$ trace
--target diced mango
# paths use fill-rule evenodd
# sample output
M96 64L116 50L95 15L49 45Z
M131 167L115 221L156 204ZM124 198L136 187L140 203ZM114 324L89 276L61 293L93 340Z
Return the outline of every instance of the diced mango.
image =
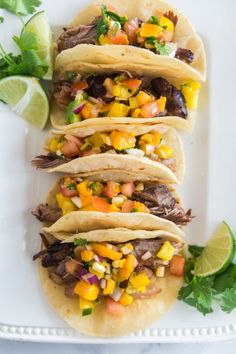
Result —
M140 107L144 105L149 102L153 101L154 98L150 95L143 91L140 91L136 97L138 103L138 107Z
M159 108L161 112L165 110L167 99L165 96L162 96L157 100Z
M99 36L99 44L101 45L105 45L109 44L108 45L112 44L112 43L111 39L106 35L102 34Z
M130 109L127 105L121 103L115 102L114 102L108 114L109 117L127 117L129 113Z
M163 159L167 159L171 157L173 153L173 149L171 147L164 145L162 145L157 149L155 151L159 157Z
M56 152L57 151L58 139L56 138L52 138L54 139L51 139L49 146L49 150L52 152Z
M140 116L141 110L142 109L139 108L135 109L133 112L132 110L131 117L134 118L139 118Z
M115 268L123 268L125 264L126 259L125 261L125 259L120 259L122 260L117 260L112 262L112 266Z
M67 214L76 210L77 210L76 207L71 200L67 200L69 201L65 201L62 205L62 212L63 216Z
M163 26L165 30L168 30L172 32L173 33L174 33L175 27L173 22L168 18L164 16L161 16L160 21L160 25L162 28Z
M108 295L112 294L115 288L116 283L115 282L114 280L110 278L110 279L107 280L105 289L103 291L104 295Z
M112 260L118 260L122 258L122 253L116 251L112 249L107 248L106 245L97 243L94 243L90 246L92 246L92 248L99 256L108 258Z
M84 181L76 185L76 188L80 196L87 197L92 195L92 191L88 188L88 180L84 180Z
M128 87L124 86L120 84L116 84L118 85L114 85L113 90L113 94L115 97L119 97L119 98L127 100L129 99L131 95L129 91Z
M124 265L122 269L121 267L118 274L120 281L128 280L127 279L129 278L135 267L135 259L133 254L129 254L127 257Z
M65 201L69 201L71 199L67 197L65 197L61 194L63 193L59 193L57 194L56 195L56 200L59 208L62 208L63 204Z
M89 308L93 309L95 306L94 302L83 299L85 298L80 297L79 300L79 305L81 310L87 309L91 309Z
M90 284L82 280L76 284L76 285L74 289L75 294L79 295L81 297L86 300L91 301L95 301L97 298L99 294L99 288L98 286L94 284Z
M134 205L133 209L137 212L142 212L146 213L150 211L149 210L145 205L144 203L139 202L135 201L134 204Z
M82 206L82 208L83 208L87 207L91 205L92 207L92 198L91 194L90 196L85 196L81 195L80 198ZM91 209L94 210L94 209L95 208Z
M141 273L136 275L134 274L131 276L129 281L134 288L140 291L143 291L143 287L145 287L150 284L150 280L149 279L145 274Z
M152 143L153 145L158 146L160 144L162 137L159 133L152 133L153 138Z
M157 257L163 259L161 260L169 261L171 260L174 254L175 249L174 248L169 241L165 241L161 248L160 249L157 253L156 255Z
M81 112L81 114L84 120L85 119L94 118L95 116L92 112L93 107L94 107L92 103L90 102L86 102L86 103Z
M163 29L159 26L154 24L146 23L144 23L141 28L140 35L140 36L145 38L152 37L156 37L161 33Z
M86 262L88 262L92 260L94 255L93 251L89 250L85 250L81 252L81 259Z
M131 148L135 147L136 141L136 139L134 135L127 132L113 131L110 136L113 147L118 150L122 150Z
M139 107L138 102L136 97L133 97L129 98L129 105L131 109L135 109Z
M81 208L80 207L80 211L94 211L94 209L92 205L87 205Z
M124 306L128 306L132 303L134 299L133 296L129 295L127 292L123 292L123 293L119 301L121 305L122 304Z
M154 143L153 142L153 134L149 133L145 133L147 134L142 135L140 139L141 140L146 142L150 144Z
M198 94L199 91L201 86L197 81L192 80L188 80L186 83L181 86L181 91L185 98L187 108L192 109L196 109L197 106Z
M113 204L111 204L110 207L110 212L120 212L120 208Z

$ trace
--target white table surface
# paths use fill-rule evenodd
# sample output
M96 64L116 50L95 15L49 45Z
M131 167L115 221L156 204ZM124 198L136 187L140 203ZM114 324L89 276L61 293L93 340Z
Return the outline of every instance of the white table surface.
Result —
M133 345L135 344L117 345L113 344L107 345L94 345L72 344L69 345L65 344L43 344L23 342L0 341L0 354L52 354L73 354L77 353L90 354L96 353L97 354L119 354L123 353L136 354L188 354L220 354L224 353L231 354L235 354L236 338L234 341L200 344L141 344Z

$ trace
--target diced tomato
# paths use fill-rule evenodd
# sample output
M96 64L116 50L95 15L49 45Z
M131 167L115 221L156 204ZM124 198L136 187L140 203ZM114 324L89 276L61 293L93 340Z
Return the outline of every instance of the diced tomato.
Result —
M78 271L81 267L80 265L73 260L68 260L65 264L65 268L66 272L73 275L78 272Z
M170 274L181 277L184 275L185 260L182 256L178 255L175 255L170 262L170 269L169 267Z
M157 100L150 102L141 107L141 116L144 118L152 118L156 116L160 113L160 109Z
M137 19L131 19L127 21L124 26L124 29L128 37L130 44L133 44L137 42L137 32L139 28L138 21Z
M134 91L136 91L139 87L141 85L142 81L137 79L127 79L123 81L122 80L122 84L124 84L129 88Z
M129 44L128 38L126 34L126 33L121 30L118 30L115 34L114 30L109 30L108 32L108 36L112 42L112 44L121 45L125 45Z
M92 205L95 211L104 212L106 213L110 211L110 204L103 198L97 197L99 196L95 196L93 197L92 198Z
M83 81L72 84L72 91L75 92L87 89L89 87L87 81L85 81L87 80Z
M73 157L77 156L81 154L80 148L83 144L84 143L83 139L81 139L70 134L66 134L65 137L66 141L63 146L62 145L61 151L63 155L70 158Z
M76 196L77 194L76 186L76 182L74 182L74 180L69 177L70 178L64 177L66 178L62 180L60 184L60 190L63 196L66 197L70 198Z
M120 192L124 195L128 197L132 195L134 193L135 189L134 183L132 182L127 182L120 186Z
M116 302L110 298L107 298L106 301L106 308L109 314L113 316L120 317L124 315L124 306L117 302Z
M126 213L130 213L133 208L134 210L134 201L129 200L125 200L122 206L121 212Z
M161 43L163 41L170 42L171 42L173 38L173 33L169 30L164 30L166 31L162 31L158 37L158 39Z
M118 195L120 191L119 184L115 182L111 181L109 181L106 186L103 190L103 192L108 198L112 198Z

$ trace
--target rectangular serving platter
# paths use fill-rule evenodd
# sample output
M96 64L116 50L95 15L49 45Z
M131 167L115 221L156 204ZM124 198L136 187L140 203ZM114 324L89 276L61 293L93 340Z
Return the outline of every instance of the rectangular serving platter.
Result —
M149 329L121 338L94 338L80 334L69 328L49 307L44 297L37 275L37 265L32 262L32 257L39 247L39 223L32 218L30 212L33 207L43 200L56 177L34 170L30 164L31 158L39 153L46 133L40 132L9 111L7 107L0 103L0 139L1 143L0 154L1 167L0 172L0 277L1 281L0 300L0 338L47 342L80 343L118 343L187 342L221 340L236 337L236 312L226 315L216 309L215 313L204 317L191 308L178 302L169 313ZM236 74L235 67L236 47L234 33L236 33L236 23L234 19L236 4L233 0L215 0L213 9L213 2L209 0L202 1L172 0L191 20L203 39L206 47L208 63L208 78L201 90L197 122L193 135L181 133L185 148L187 169L183 185L178 189L183 197L186 207L191 207L196 217L187 230L186 240L192 244L204 244L210 236L218 222L225 218L236 231L235 205L236 193L235 185L236 167L236 142L235 135L236 127L235 106L235 90ZM84 0L69 0L59 0L55 3L44 0L41 8L47 11L53 29L57 30L72 19L77 10L81 9L88 1ZM5 44L7 50L13 50L9 38L19 30L19 23L15 17L4 12L5 21L0 32L0 41Z

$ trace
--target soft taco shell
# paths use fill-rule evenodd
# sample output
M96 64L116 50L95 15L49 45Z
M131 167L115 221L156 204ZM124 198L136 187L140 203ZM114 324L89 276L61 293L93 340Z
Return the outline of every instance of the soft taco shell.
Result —
M55 66L56 73L55 78L56 81L66 79L66 74L68 71L77 72L82 75L87 75L92 73L97 74L109 74L115 72L128 72L135 77L136 76L143 76L150 79L158 77L163 77L176 87L178 87L189 79L183 71L182 78L176 78L171 69L163 69L160 67L132 64L128 62L127 63L107 64L90 64L81 62L78 58L75 52L68 56L58 57L57 58ZM188 131L192 131L194 127L196 112L196 110L188 110L188 115L186 119L176 116L167 116L152 118L136 118L126 117L116 118L112 117L98 118L92 118L68 125L65 124L65 118L66 110L61 108L54 102L52 106L51 117L51 122L54 128L62 130L66 132L76 131L86 129L101 131L106 127L114 123L118 125L135 124L155 125L161 123L172 126L177 129Z
M177 132L171 127L159 124L155 126L133 126L127 125L122 128L123 131L133 131L137 136L152 131L154 131L161 134L167 145L173 149L173 153L172 157L175 161L176 165L176 171L174 172L169 168L160 162L154 161L146 157L141 158L133 155L113 154L108 152L74 159L71 161L56 167L45 169L48 172L61 172L69 174L77 174L91 172L97 172L116 169L126 171L130 171L151 177L151 176L164 183L177 183L181 182L184 176L185 168L184 155L182 142ZM113 129L117 130L116 126L112 124L104 131L112 131ZM45 151L48 151L48 144L50 140L49 138L46 140ZM81 137L79 130L75 133L71 132L75 135ZM58 134L65 133L57 131Z
M64 287L56 284L48 277L48 271L40 265L39 268L40 280L47 299L50 305L60 317L76 330L89 335L107 337L127 335L130 333L143 329L149 326L167 312L176 301L180 287L181 287L184 279L170 275L167 271L163 278L160 278L156 281L162 290L161 292L147 299L137 299L129 306L125 308L125 314L121 317L110 316L102 303L97 306L91 316L82 317L79 307L79 303L77 299L69 299L64 294ZM116 241L123 242L137 238L154 238L159 236L171 240L181 241L182 240L170 233L166 233L159 230L150 232L144 231L132 231L123 229L117 230L98 230L73 236L65 242L73 242L73 239L77 236L87 239L89 241L103 241L108 240L111 242Z
M125 228L133 230L162 230L170 232L179 236L184 236L184 231L181 229L174 223L168 220L146 213L138 212L140 213L118 213L120 212L105 213L93 211L74 211L62 217L49 227L44 227L43 231L52 235L60 233L70 233L87 232L93 230L116 228ZM59 181L58 179L48 196L46 202L48 206L53 208L57 207L56 199L56 195L59 191ZM179 200L178 195L175 199ZM115 174L119 174L117 170Z
M157 66L169 71L173 76L182 77L184 76L196 80L205 81L206 77L206 57L203 42L188 19L177 9L165 1L159 0L138 0L134 1L120 0L113 0L112 2L101 0L96 0L79 13L70 24L70 26L85 25L91 23L95 17L101 15L101 4L107 4L107 7L120 14L125 14L128 18L132 18L136 17L146 21L153 15L163 14L169 11L173 11L178 17L178 22L176 26L173 41L178 43L178 47L190 49L194 54L194 59L191 64L187 64L175 58L158 55L148 50L128 45L108 45L104 46L81 44L73 48L65 50L58 57L68 57L76 55L80 61L95 64L111 64L115 65L118 63L126 64L127 62L140 65Z

